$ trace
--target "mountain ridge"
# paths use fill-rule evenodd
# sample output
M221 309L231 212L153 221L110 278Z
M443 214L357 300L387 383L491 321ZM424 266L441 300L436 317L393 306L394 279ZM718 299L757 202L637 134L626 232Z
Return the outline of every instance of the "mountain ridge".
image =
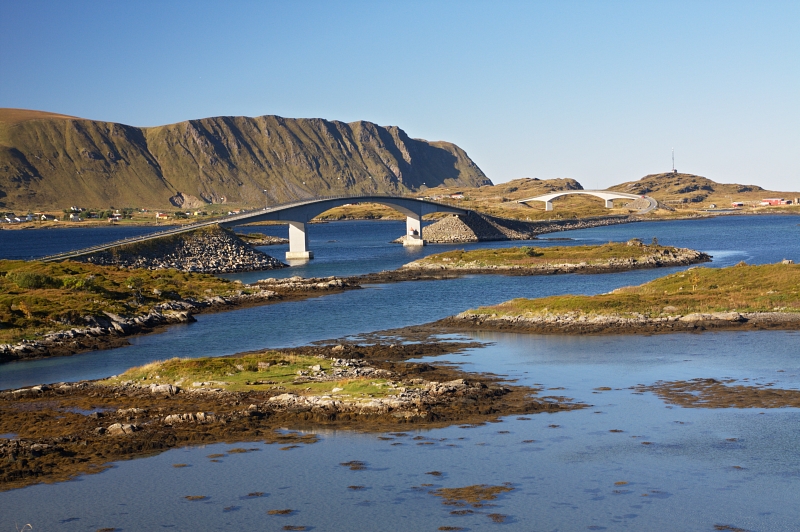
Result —
M161 126L139 127L21 109L0 109L0 208L27 209L65 208L71 205L167 207L178 194L210 204L227 203L251 207L314 196L367 193L410 193L424 186L479 186L492 183L462 149L453 143L411 138L398 126L382 126L366 121L344 122L313 118L288 118L272 115L253 117L230 116L195 119Z

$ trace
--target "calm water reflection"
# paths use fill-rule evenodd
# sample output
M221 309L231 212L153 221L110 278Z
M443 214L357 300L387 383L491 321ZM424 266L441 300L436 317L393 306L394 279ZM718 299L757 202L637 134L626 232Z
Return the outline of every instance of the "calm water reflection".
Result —
M584 337L490 334L474 335L494 345L438 360L464 364L467 369L498 372L527 383L565 389L543 393L569 396L592 405L582 411L504 419L502 423L466 429L456 427L420 432L390 440L380 440L374 435L322 432L322 442L282 452L276 445L246 444L259 452L231 454L214 464L206 457L235 446L219 445L175 450L152 458L117 464L112 470L64 484L37 486L0 495L0 508L6 525L33 521L35 529L88 530L111 526L123 529L280 529L283 525L306 526L316 530L435 530L440 526L459 526L478 531L493 525L486 513L508 515L504 529L515 530L689 530L713 530L714 525L731 525L750 530L788 530L800 523L800 455L795 451L800 414L797 409L673 409L651 394L635 395L628 387L657 380L702 377L761 378L784 388L799 388L798 332L752 332L648 337ZM515 488L488 507L466 516L451 515L452 508L427 492L432 488L507 483ZM338 464L352 460L368 462L368 470L355 472ZM266 516L268 509L293 508L297 513L288 517ZM185 501L187 494L210 497L200 502ZM245 497L256 490L266 494L258 499ZM410 437L421 434L431 446ZM596 393L598 387L612 387L611 391ZM347 489L354 485L366 486L362 491ZM172 468L175 463L191 464L185 468ZM441 478L425 474L441 470Z

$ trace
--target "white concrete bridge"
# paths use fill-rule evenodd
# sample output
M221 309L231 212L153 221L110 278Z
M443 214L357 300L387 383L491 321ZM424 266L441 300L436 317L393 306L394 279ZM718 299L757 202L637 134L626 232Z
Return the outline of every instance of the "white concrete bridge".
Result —
M406 216L406 235L404 246L419 246L424 245L421 222L422 216L436 212L444 212L458 214L467 214L467 210L440 203L406 197L383 195L362 195L360 196L342 196L326 198L318 198L230 217L217 223L222 226L232 226L261 221L286 221L289 226L290 249L286 254L286 259L313 259L313 253L308 248L308 241L305 224L322 213L333 208L357 202L362 203L375 203L387 206L400 212Z
M575 194L590 195L604 199L606 208L613 208L613 199L633 199L631 200L645 199L649 202L648 206L638 211L638 214L643 214L649 212L657 207L657 201L648 196L630 194L607 190L564 190L517 201L520 203L526 203L532 201L545 201L545 211L552 211L553 207L552 200L566 195Z
M157 232L116 241L105 244L44 257L37 260L46 261L59 261L95 253L119 246L192 231L198 228L216 224L225 227L230 227L263 221L273 221L284 222L289 225L289 250L286 254L286 260L313 258L313 252L308 249L308 239L306 231L306 224L320 214L333 208L353 203L378 203L392 208L406 215L406 235L404 246L419 246L424 245L421 220L424 215L436 212L443 212L457 214L467 214L467 210L436 202L406 197L386 195L357 195L314 198L275 206L207 221L180 226Z

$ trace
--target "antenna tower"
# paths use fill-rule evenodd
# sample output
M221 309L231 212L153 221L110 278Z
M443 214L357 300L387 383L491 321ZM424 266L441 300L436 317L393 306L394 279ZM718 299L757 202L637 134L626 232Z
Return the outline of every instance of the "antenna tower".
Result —
M676 173L674 157L674 148L672 148L672 172L675 173Z

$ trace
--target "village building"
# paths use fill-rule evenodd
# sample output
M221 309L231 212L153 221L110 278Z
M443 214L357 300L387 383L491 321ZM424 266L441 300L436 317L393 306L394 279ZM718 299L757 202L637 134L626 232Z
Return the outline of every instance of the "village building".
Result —
M760 204L763 206L768 206L787 205L791 204L791 200L786 200L783 198L768 198L762 200Z

